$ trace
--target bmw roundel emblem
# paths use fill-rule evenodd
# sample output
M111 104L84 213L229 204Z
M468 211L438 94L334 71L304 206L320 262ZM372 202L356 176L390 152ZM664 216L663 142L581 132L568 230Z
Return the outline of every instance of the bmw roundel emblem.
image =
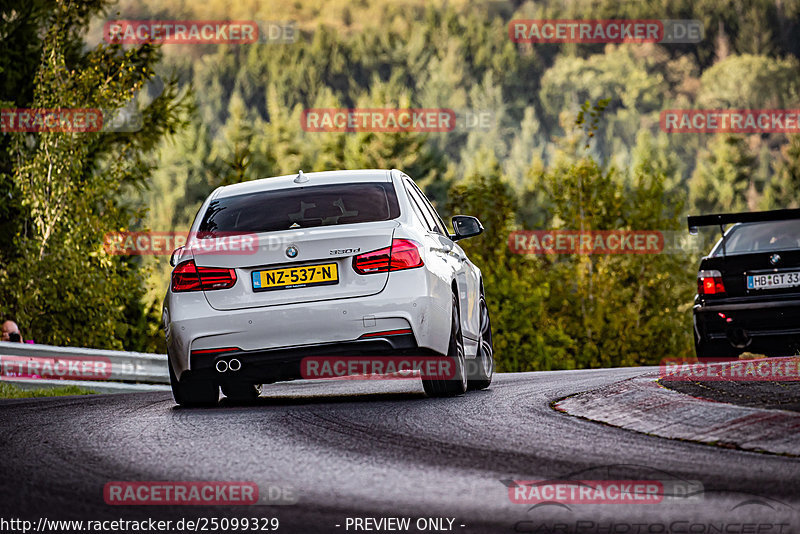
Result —
M286 250L285 252L287 257L292 258L298 257L297 256L299 252L296 246L292 245L290 245Z
M778 254L774 254L770 256L770 263L773 265L777 265L781 260L781 256Z

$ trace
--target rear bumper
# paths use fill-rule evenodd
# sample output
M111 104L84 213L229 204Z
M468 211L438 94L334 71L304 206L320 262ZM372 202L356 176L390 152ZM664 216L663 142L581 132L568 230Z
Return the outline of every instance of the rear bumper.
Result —
M248 361L258 361L259 367L280 366L287 368L297 363L297 354L307 355L317 347L340 348L358 355L373 350L382 355L396 349L413 348L440 354L447 352L450 323L450 288L439 288L423 268L392 273L386 286L380 294L361 297L225 311L214 310L200 293L167 293L164 309L164 321L170 362L178 378L186 371L201 372L209 366L207 357L196 359L189 357L193 351L230 347L237 348ZM397 345L398 341L380 341L400 336L379 337L367 340L360 339L364 334L411 329L414 346Z
M247 351L234 351L221 354L190 354L190 370L185 371L183 375L196 379L208 379L221 383L228 381L242 381L258 383L268 383L303 378L303 361L307 358L330 358L334 360L346 357L362 357L374 359L403 356L435 356L436 352L418 346L412 333L381 338L358 340L349 342L316 344L298 347ZM216 363L222 360L227 362L235 358L241 362L241 368L235 371L218 372Z
M758 302L727 302L696 304L693 309L694 321L694 335L697 343L729 343L732 347L758 353L793 352L800 347L800 300L779 300Z

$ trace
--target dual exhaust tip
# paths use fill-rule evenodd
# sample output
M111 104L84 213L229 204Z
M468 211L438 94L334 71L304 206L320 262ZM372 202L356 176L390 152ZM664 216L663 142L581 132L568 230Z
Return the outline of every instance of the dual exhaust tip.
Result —
M239 371L242 366L241 361L236 358L232 358L228 360L221 359L216 362L215 367L218 373L224 373L228 371L235 372Z

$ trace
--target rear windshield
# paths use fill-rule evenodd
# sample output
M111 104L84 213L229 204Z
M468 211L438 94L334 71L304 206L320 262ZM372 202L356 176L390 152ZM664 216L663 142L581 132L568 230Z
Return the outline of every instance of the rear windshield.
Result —
M800 221L796 220L785 221L750 223L739 224L732 228L725 239L725 250L727 254L755 253L759 252L784 250L800 248ZM715 247L714 256L719 256L723 254L721 243Z
M381 183L362 182L352 183L296 187L221 198L210 202L198 230L202 234L212 234L218 232L269 232L294 229L390 220L399 216L399 207L393 185L389 182Z

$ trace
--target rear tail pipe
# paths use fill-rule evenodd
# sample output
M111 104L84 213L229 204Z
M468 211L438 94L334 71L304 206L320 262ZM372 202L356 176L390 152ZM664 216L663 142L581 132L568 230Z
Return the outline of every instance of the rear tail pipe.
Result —
M733 347L741 349L749 346L752 342L752 338L749 334L745 329L739 327L732 329L727 332L727 338L729 342Z
M242 366L241 361L236 358L232 358L229 360L221 359L216 361L215 367L218 373L224 373L228 371L235 372L239 371Z

